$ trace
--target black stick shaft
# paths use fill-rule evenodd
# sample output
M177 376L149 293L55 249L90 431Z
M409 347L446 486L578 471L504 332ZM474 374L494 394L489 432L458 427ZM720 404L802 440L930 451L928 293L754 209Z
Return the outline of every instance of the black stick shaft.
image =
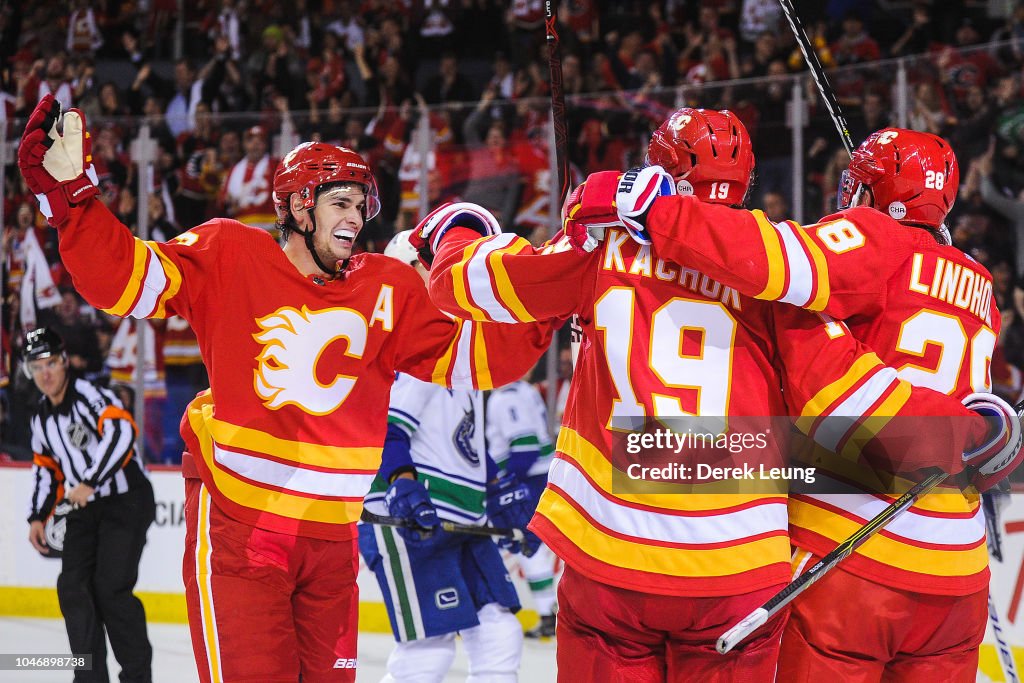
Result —
M441 519L440 524L441 529L450 533L507 538L522 541L524 535L522 529L478 526L461 524ZM378 515L364 509L359 520L365 523L398 528L409 528L422 529L419 526L403 518L398 518Z
M843 143L851 157L855 147L849 132L849 127L837 101L832 88L814 49L809 40L801 20L794 7L791 0L779 0L781 6L804 58L835 126L840 134Z
M822 577L887 525L906 511L920 498L928 493L949 476L944 472L936 472L914 486L887 507L834 549L761 606L753 611L719 638L716 647L721 654L727 653L782 610L785 606Z
M556 161L559 186L558 206L553 209L558 210L568 194L571 179L568 155L567 126L560 49L560 42L556 27L557 11L554 0L545 0L546 17L545 22L546 37L549 53L550 88L554 131Z

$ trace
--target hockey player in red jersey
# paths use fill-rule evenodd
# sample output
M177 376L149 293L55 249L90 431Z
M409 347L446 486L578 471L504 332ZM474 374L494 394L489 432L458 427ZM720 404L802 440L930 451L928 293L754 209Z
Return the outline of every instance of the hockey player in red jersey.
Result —
M900 129L885 129L870 136L854 155L840 191L842 211L804 229L792 223L772 224L763 214L710 206L684 196L654 200L646 220L634 220L649 239L683 262L697 261L723 281L751 295L788 301L844 317L851 334L872 348L906 380L954 396L970 406L1007 415L1012 409L985 392L990 390L989 366L1000 322L987 269L948 245L943 222L956 196L959 169L949 144L933 135ZM784 681L805 681L828 677L852 681L975 680L979 646L985 629L988 571L984 518L976 493L953 490L920 499L905 516L863 546L828 578L828 590L817 587L795 602L784 640L778 676ZM884 507L887 498L876 491L849 495L793 494L789 505L795 572L812 564ZM686 158L676 154L676 129L667 123L652 138L648 159L670 170L682 190ZM1019 455L1007 450L1007 459L997 471L974 473L973 484L982 490L1014 469ZM608 222L596 192L575 207L575 215L596 224ZM875 618L850 620L844 604L872 604ZM578 245L587 237L577 231ZM607 177L596 179L607 188Z
M61 255L79 291L95 306L118 316L161 318L176 314L186 319L196 333L212 386L193 400L182 422L187 528L183 570L194 651L202 681L354 681L356 664L357 590L356 519L381 459L390 387L398 370L435 383L483 389L518 379L547 348L551 329L520 330L455 321L431 305L424 284L412 269L379 254L351 254L362 225L380 210L375 178L361 157L347 148L304 142L286 156L275 175L274 192L284 249L264 231L225 219L214 219L162 244L138 240L97 200L87 132L80 111L63 112L49 95L32 112L19 149L19 165L44 214L59 231ZM470 211L479 229L486 231L494 218L481 211Z
M750 416L784 415L783 390L802 415L815 416L799 423L815 439L844 438L857 428L848 419L892 415L960 415L920 435L923 459L899 463L908 470L935 464L953 472L964 468L960 452L988 440L988 428L957 401L928 390L912 389L834 321L745 297L698 270L670 264L649 246L632 241L621 229L610 230L601 249L580 256L563 240L538 250L511 234L484 237L449 220L443 208L422 222L414 240L426 260L432 259L431 296L442 308L469 319L530 326L579 314L585 335L547 487L531 527L567 564L559 590L558 657L560 681L760 681L773 679L783 619L772 622L735 657L724 659L714 651L714 638L788 582L790 556L785 492L684 495L658 481L640 490L622 486L621 462L615 449L624 425L651 417L727 416L732 425ZM737 158L746 168L738 183L710 202L745 196L753 161L744 130L732 149L701 157L709 183L716 172L731 174ZM747 448L752 462L779 462L787 448L787 430L777 430L762 449ZM636 194L644 194L654 173L634 177ZM887 426L874 439L885 444Z

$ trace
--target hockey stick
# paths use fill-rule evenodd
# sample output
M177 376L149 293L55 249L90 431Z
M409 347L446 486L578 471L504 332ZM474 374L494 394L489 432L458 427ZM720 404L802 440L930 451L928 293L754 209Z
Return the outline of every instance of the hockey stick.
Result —
M718 639L715 647L721 655L728 653L757 629L778 613L790 602L811 585L820 579L844 559L913 505L919 498L927 494L947 477L947 473L939 471L931 475L911 488L834 549L761 606L750 613Z
M552 207L552 211L560 214L562 205L569 193L571 181L571 174L568 154L567 125L560 48L560 41L556 28L557 15L556 0L545 0L545 25L546 39L549 50L549 72L555 157L558 176L559 190L556 206ZM571 355L572 363L575 368L583 335L583 331L577 315L573 315L569 320Z
M523 530L516 528L502 528L466 525L440 519L440 529L446 532L469 535L507 538L516 541L523 541L525 536ZM364 509L359 520L365 523L389 527L414 529L424 531L422 527L406 519L379 515Z
M1004 559L1002 551L1003 524L1001 518L1001 510L1003 506L1000 501L1008 499L1010 488L1007 480L1003 480L997 487L982 495L982 506L986 523L986 537L990 560L1002 563ZM988 617L991 625L1001 669L1007 682L1019 683L1019 677L1011 648L1004 638L998 611L991 592L988 593Z
M991 624L1001 668L1007 683L1021 683L1017 670L1012 649L1004 637L998 613L990 591L988 598L988 604L989 620Z
M848 125L836 99L834 93L816 53L811 45L799 16L796 12L791 0L779 0L781 6L804 58L835 126L848 153L852 156L855 147L850 135Z
M550 89L555 143L555 152L559 186L558 203L560 207L568 194L571 178L567 147L567 128L559 38L556 28L556 17L555 0L546 0L545 5L546 16L545 23L546 39L549 50Z

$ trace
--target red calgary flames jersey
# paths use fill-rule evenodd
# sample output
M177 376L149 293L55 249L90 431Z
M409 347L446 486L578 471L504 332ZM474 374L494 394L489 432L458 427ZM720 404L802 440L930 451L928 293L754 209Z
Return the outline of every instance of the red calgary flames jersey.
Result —
M848 419L908 413L967 415L967 419L946 421L939 433L921 435L930 445L918 451L946 468L959 458L958 448L986 431L982 421L947 396L911 387L837 324L808 312L750 299L698 270L672 265L649 247L636 244L622 231L610 230L600 250L588 255L576 254L562 241L536 251L523 239L508 233L478 240L472 231L456 229L446 237L431 269L431 296L442 309L478 322L516 323L515 327L530 327L579 313L585 335L546 488L531 527L567 562L590 577L620 587L660 594L702 596L738 594L786 582L790 574L786 492L719 493L719 487L686 494L659 481L638 490L625 486L616 444L621 442L621 426L651 417L718 416L737 423L736 417L786 415L782 390L808 419L801 424L812 437L851 440L851 433L867 428L864 421ZM785 429L768 434L764 445L746 447L748 462L783 463L789 432ZM911 469L929 463L904 462ZM886 427L875 441L884 443Z
M385 434L389 392L396 370L436 383L485 389L521 378L547 348L551 329L520 329L455 321L432 306L422 281L412 268L375 253L355 255L341 278L326 281L301 275L269 234L231 220L215 219L162 244L135 239L98 200L73 209L71 221L61 230L60 250L80 292L94 305L117 315L163 318L174 313L187 320L196 334L212 388L191 403L181 429L195 468L219 506L238 520L280 532L331 539L351 538L365 495L377 470Z
M686 263L698 262L707 272L744 292L762 298L786 301L843 318L856 338L870 347L905 380L961 399L971 392L991 389L990 364L1001 320L992 295L992 277L985 268L956 248L939 245L927 231L906 227L870 208L849 208L804 228L792 222L773 224L760 211L746 212L680 198L658 199L647 221L654 245L671 259ZM844 569L886 585L931 594L969 594L987 586L988 570L984 520L976 493L962 494L954 488L945 493L927 496L860 549L844 565ZM832 495L793 495L790 505L793 542L823 556L891 501L892 497L876 494Z

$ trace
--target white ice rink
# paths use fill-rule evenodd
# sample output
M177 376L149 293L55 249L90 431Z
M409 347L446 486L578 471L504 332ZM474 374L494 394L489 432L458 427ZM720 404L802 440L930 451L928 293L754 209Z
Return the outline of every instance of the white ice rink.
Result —
M198 679L186 625L148 624L150 640L154 648L153 683L197 683ZM18 653L63 654L69 651L63 624L61 620L0 617L0 653ZM377 683L385 673L385 663L394 641L389 634L361 633L359 640L359 666L356 679L358 683ZM545 642L526 641L524 649L523 663L520 670L520 680L532 683L546 683L555 681L555 648L553 639ZM15 672L11 671L0 671L0 683L70 683L73 675L66 671ZM465 657L460 649L445 683L465 681L468 669ZM116 681L119 668L111 654L108 665L112 681Z

